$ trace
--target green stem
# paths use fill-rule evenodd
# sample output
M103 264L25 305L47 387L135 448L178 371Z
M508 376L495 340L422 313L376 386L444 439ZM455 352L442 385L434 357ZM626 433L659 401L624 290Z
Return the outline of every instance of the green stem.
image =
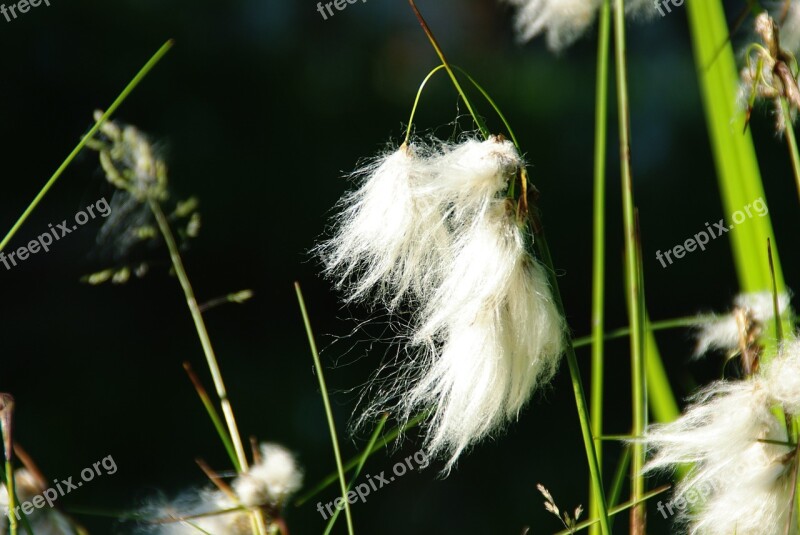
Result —
M248 468L247 459L231 405L219 367L203 317L194 295L194 290L184 267L178 247L166 216L157 200L153 199L147 199L149 204L168 249L170 258L174 269L183 290L192 319L203 349L214 386L217 392L228 429L236 454L236 458L232 460L236 466L236 471L240 473L246 472Z
M625 239L625 254L627 285L627 300L631 333L630 337L633 424L632 435L639 436L643 435L646 418L647 402L645 397L644 346L644 333L641 321L642 315L640 293L636 227L634 207L630 149L630 116L627 77L624 0L616 0L614 13L616 77L622 187L623 216ZM641 472L644 465L644 447L642 443L634 443L632 447L632 486L631 501L639 502L644 494L644 478ZM645 531L645 518L643 505L636 505L631 511L631 535L643 535Z
M368 443L367 447L361 456L348 486L348 491L350 490L360 474L366 462L370 455L369 453L374 446L379 436L383 429L388 418L388 414L385 414L379 422ZM323 535L329 535L340 513L341 509L336 508L335 512L331 518Z
M174 40L169 40L157 51L128 84L95 124L76 146L62 163L18 219L0 243L0 251L4 250L7 245L48 192L86 144L98 131L101 126L119 107L142 80L170 49L174 45Z
M610 0L605 0L601 6L598 35L597 72L595 114L594 187L593 264L592 277L592 340L590 408L593 436L598 437L603 434L604 358L604 311L605 269L605 208L607 131L610 31ZM594 493L589 494L589 518L597 517L599 512ZM602 442L595 437L595 447L598 464L602 474ZM601 527L595 524L590 529L590 535L598 535Z
M602 535L611 535L609 515L601 473L595 448L591 422L576 355L571 341L568 336L566 354L581 430L586 455L592 483L592 490L598 509L598 517ZM554 301L561 316L565 318L565 312L548 244L543 230L540 230L535 239L541 260L548 269L548 275L553 294ZM540 224L534 228L543 228ZM530 212L533 216L534 209Z
M338 474L349 534L353 535L354 531L351 513L347 496L347 485L339 447L335 424L320 359L300 285L297 281L294 284L310 347L316 370L332 442Z
M6 488L8 496L8 516L10 523L10 535L17 535L18 527L16 516L13 511L16 507L16 488L13 467L11 461L7 458L5 462ZM7 453L5 457L9 457Z

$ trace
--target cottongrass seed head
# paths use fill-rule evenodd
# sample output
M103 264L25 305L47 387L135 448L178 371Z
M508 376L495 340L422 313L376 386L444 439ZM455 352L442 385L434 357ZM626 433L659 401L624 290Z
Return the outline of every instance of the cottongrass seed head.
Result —
M438 142L392 153L374 165L360 189L344 198L335 236L319 248L331 271L356 276L348 299L376 292L391 309L404 299L412 306L410 326L402 336L409 358L401 362L392 382L358 421L367 423L377 413L392 409L402 419L408 419L418 412L432 409L427 426L426 446L430 455L448 456L447 471L467 447L501 429L509 421L515 419L537 385L553 376L562 350L564 323L553 301L545 269L526 251L526 233L506 192L524 164L513 143L496 136L484 141L468 138L457 144ZM400 222L390 226L388 220Z
M260 447L260 459L253 463L248 471L236 477L227 492L214 488L209 488L186 492L177 499L168 502L163 500L150 504L141 511L142 516L148 519L148 524L142 527L139 532L160 535L193 535L204 531L216 535L253 535L251 517L247 510L262 509L269 523L280 516L281 509L291 495L298 491L302 484L302 472L293 454L281 445L263 442Z
M560 52L581 37L592 25L602 4L602 0L504 0L516 8L515 24L520 40L527 41L545 32L548 49L556 52ZM625 2L627 14L637 18L650 18L657 12L652 0L630 0Z
M800 407L799 355L797 342L791 342L782 348L781 353L757 374L745 380L715 382L696 395L685 413L676 422L651 426L643 440L655 454L645 467L646 471L672 469L680 465L690 466L688 474L675 486L675 499L684 499L694 506L679 512L679 521L687 525L689 533L701 535L719 535L735 533L745 535L796 534L796 511L791 507L793 474L796 452L789 444L785 425L774 416L773 409L783 410L790 414Z

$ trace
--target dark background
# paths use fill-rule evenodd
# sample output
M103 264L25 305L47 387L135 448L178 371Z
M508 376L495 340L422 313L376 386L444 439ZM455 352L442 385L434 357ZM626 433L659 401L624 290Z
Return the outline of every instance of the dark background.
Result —
M325 228L333 205L348 185L341 175L401 136L419 83L438 61L404 0L358 2L324 22L310 0L129 1L52 0L9 23L0 17L0 154L3 164L0 228L9 228L92 122L92 110L107 106L152 53L169 37L176 45L116 114L154 136L169 164L173 197L199 196L204 228L184 258L200 302L247 287L256 292L253 302L209 311L207 321L243 435L282 443L298 453L309 487L334 468L326 421L292 284L301 280L323 356L342 438L362 386L387 349L369 345L365 332L347 336L370 314L357 306L346 310L308 252ZM171 495L206 482L193 461L199 455L220 471L228 468L225 453L180 363L188 359L212 386L178 282L167 274L165 250L151 251L155 267L147 277L120 287L80 285L79 277L103 265L91 254L99 222L93 222L10 271L0 268L2 344L0 390L16 395L16 436L49 478L65 478L111 454L119 472L98 479L65 497L58 505L110 513L135 509L160 492ZM595 56L595 31L558 57L545 50L541 40L522 47L514 41L510 10L494 1L420 0L420 6L450 59L484 84L512 122L531 165L572 329L579 336L589 331L592 209L591 199ZM654 320L727 307L737 288L729 245L723 238L663 270L654 251L669 249L723 216L695 74L683 8L666 17L629 27L635 199L640 208L649 310ZM358 533L522 533L554 533L561 525L544 510L534 484L545 483L564 510L587 502L588 474L566 365L549 388L536 394L530 406L501 439L480 444L447 479L437 478L437 466L407 475L352 508ZM784 145L773 137L768 110L758 110L753 127L787 281L792 286L796 264L797 200ZM113 190L105 182L94 153L87 151L70 167L9 246L14 249ZM622 237L614 107L612 103L609 154L607 324L612 328L626 324L621 272ZM691 339L683 330L658 336L670 376L680 399L718 373L719 361L690 362ZM608 345L606 432L623 434L630 430L627 342ZM416 121L417 132L449 136L454 118L465 112L445 76L436 77L425 92ZM293 534L322 533L323 523L312 503L285 511ZM363 472L376 475L417 450L420 442L412 431L399 451L374 455ZM96 534L127 532L133 527L105 516L78 516ZM650 532L667 534L672 528L651 508ZM341 440L348 459L365 443L363 436ZM619 447L608 446L606 470L614 470ZM492 129L500 128L489 107L479 104ZM337 495L330 487L316 499L329 502ZM588 379L588 351L578 353ZM731 2L730 20L741 4Z

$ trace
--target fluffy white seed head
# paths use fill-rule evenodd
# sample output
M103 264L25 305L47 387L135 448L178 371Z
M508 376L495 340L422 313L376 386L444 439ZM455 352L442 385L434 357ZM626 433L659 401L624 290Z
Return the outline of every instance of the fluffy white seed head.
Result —
M428 449L432 456L444 454L450 457L447 469L451 468L462 451L481 439L492 434L516 417L537 385L553 377L562 349L563 321L554 305L544 269L525 251L524 238L505 199L494 199L484 216L472 225L467 234L454 241L453 264L437 292L422 311L413 343L419 346L429 362L402 401L405 415L432 406L437 407L429 423Z
M402 336L409 358L400 363L389 388L385 389L360 421L365 423L374 413L394 409L406 420L421 410L432 409L426 442L430 455L447 455L451 468L461 452L484 437L491 435L517 416L537 385L553 377L562 348L564 324L555 307L544 268L526 251L526 236L506 195L511 180L515 180L524 163L513 143L497 136L487 140L467 139L453 145L436 141L386 155L362 172L364 179L360 189L344 198L335 236L320 247L329 272L338 275L343 283L352 277L350 300L373 293L391 309L404 300L413 304L409 328Z
M261 454L261 462L253 465L247 473L241 475L235 479L232 486L243 505L253 507L268 505L275 507L282 505L289 496L299 490L302 484L302 474L292 453L287 449L277 444L265 443L260 446Z
M416 154L417 148L404 146L399 149L381 156L354 173L361 181L359 189L344 196L339 205L342 211L336 218L336 227L333 237L320 245L316 250L324 261L326 273L335 278L338 286L347 288L347 301L353 301L372 296L392 308L411 293L424 292L435 283L438 273L439 257L447 248L447 235L436 206L431 204L427 197L419 194L419 190L430 180L431 172L427 161Z
M774 318L773 296L770 291L741 294L734 299L734 311L725 315L716 317L710 321L698 322L696 326L699 330L697 334L697 344L695 354L699 356L711 350L730 351L739 347L742 327L735 311L740 310L748 317L762 326L767 322ZM778 295L778 303L779 313L783 314L789 305L790 299L789 294L783 293Z
M302 472L293 454L283 446L272 443L262 443L260 447L261 460L251 465L249 471L236 477L231 484L233 495L229 495L215 488L209 488L190 491L169 502L162 500L145 507L140 513L151 521L140 529L142 533L161 535L193 535L201 532L198 528L212 534L237 535L252 535L251 515L240 508L262 508L274 514L278 513L289 497L302 486ZM238 511L226 512L239 507Z
M542 33L546 33L547 46L552 50L559 51L568 46L580 37L594 22L601 0L506 0L511 4L517 7L516 26L520 38L527 41Z
M770 361L763 372L768 389L773 400L781 405L788 414L795 415L800 415L800 341L793 340L784 343L778 355Z
M676 422L652 426L643 439L655 455L646 466L647 471L671 469L681 465L689 466L689 472L675 488L673 500L685 499L695 506L679 512L679 521L688 524L690 534L720 535L733 533L778 535L785 532L790 497L786 459L789 447L764 441L787 441L786 429L772 414L773 400L765 380L756 377L747 380L730 382L720 381L712 384L698 394L684 414Z

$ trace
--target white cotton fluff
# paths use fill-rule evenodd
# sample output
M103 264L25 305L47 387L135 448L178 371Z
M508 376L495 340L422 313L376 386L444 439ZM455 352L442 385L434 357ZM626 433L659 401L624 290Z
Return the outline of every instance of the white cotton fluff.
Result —
M717 381L696 395L687 411L676 422L651 426L644 439L649 449L656 451L655 455L645 467L646 471L669 469L682 465L690 465L688 475L676 486L672 503L683 499L694 506L679 511L679 521L688 525L688 532L693 535L727 535L734 533L745 535L777 535L785 532L790 499L788 469L784 459L790 447L762 442L761 440L787 441L786 431L769 409L773 404L768 387L760 377L741 381Z
M592 25L601 4L601 0L506 0L517 8L516 25L520 38L527 41L542 33L546 33L547 46L552 50L559 51L573 43Z
M35 508L33 513L26 516L35 535L77 535L78 531L72 524L67 517L53 507ZM20 469L15 471L15 479L17 502L18 507L24 502L30 501L36 496L40 496L44 490L41 485L27 469ZM0 508L4 512L8 510L9 504L9 495L4 483L0 489ZM0 525L0 535L4 535L8 533L7 521L4 517ZM27 533L19 521L19 533Z
M274 507L283 504L287 497L299 490L302 484L302 474L292 453L281 445L270 443L265 443L260 446L261 454L261 461L251 466L249 471L236 478L233 483L233 487L242 504L248 507L255 507L269 504Z
M236 499L215 488L202 489L185 493L177 499L168 503L159 503L149 506L142 511L142 516L152 520L142 528L142 532L160 535L193 535L200 533L197 528L216 535L252 535L252 516L245 510L225 512L237 508L262 508L272 515L278 514L290 496L302 486L302 472L293 454L283 446L272 443L262 443L260 447L261 459L252 465L248 471L236 477L231 484Z
M323 260L326 274L335 278L338 287L347 289L346 301L354 301L371 296L391 309L411 294L425 292L436 283L439 269L439 258L448 246L443 221L435 206L431 206L427 197L418 194L417 190L430 180L430 171L426 161L418 155L416 147L403 145L398 149L379 157L352 174L361 181L358 189L344 196L338 205L342 210L336 218L334 236L317 247L316 252Z
M428 366L413 371L420 377L401 400L406 415L429 406L437 407L429 423L428 450L434 456L445 452L450 458L448 470L465 448L490 434L518 415L537 383L549 380L555 372L562 349L563 322L553 302L544 269L526 253L522 235L505 200L496 200L484 217L459 241L452 268L439 290L422 314L420 327L413 342L428 356Z
M358 192L345 197L336 235L320 248L330 268L356 277L350 299L366 295L377 287L379 295L392 295L387 304L391 309L405 296L413 307L407 331L401 334L409 358L401 362L392 382L359 420L363 424L377 413L392 409L404 420L420 411L432 410L427 427L426 447L431 456L447 455L449 471L463 450L497 431L517 416L537 385L553 377L562 351L564 324L552 297L545 269L527 252L525 233L517 221L514 205L506 196L510 181L515 179L525 163L510 140L494 137L484 141L469 138L455 145L437 142L416 149L415 158L403 172L383 173L381 163ZM364 214L381 214L395 210L402 214L390 240L383 231L370 234L363 220ZM380 184L392 180L402 185Z
M524 234L516 222L513 203L504 198L505 189L522 162L510 142L495 139L483 142L467 142L441 157L440 173L434 182L438 197L445 199L453 230L451 261L439 286L418 311L411 344L419 348L419 355L406 377L411 386L401 398L401 410L406 417L427 407L436 407L428 424L427 448L431 456L448 455L447 471L452 467L463 450L494 432L516 417L538 383L549 380L555 372L562 349L564 324L554 304L544 268L526 252Z
M697 334L697 344L695 352L697 356L702 355L711 350L730 351L739 347L740 333L741 328L735 314L732 312L722 316L718 316L711 320L698 321L696 327L700 330ZM734 310L738 309L743 311L758 324L763 325L774 318L773 293L767 291L754 293L741 294L734 299ZM778 297L778 306L780 314L785 313L790 301L789 293L781 293Z
M800 2L793 0L790 5L785 19L780 27L780 41L781 47L796 55L800 54ZM775 12L775 21L779 20L780 14ZM782 7L777 10L782 10Z
M580 38L593 23L602 4L602 0L505 0L517 8L515 23L520 39L527 41L545 32L548 48L557 52L562 50ZM625 13L635 18L652 18L657 11L652 0L629 0L625 2Z
M800 340L791 340L784 343L777 356L770 360L763 372L764 377L771 396L774 401L781 404L782 408L790 415L800 415Z

